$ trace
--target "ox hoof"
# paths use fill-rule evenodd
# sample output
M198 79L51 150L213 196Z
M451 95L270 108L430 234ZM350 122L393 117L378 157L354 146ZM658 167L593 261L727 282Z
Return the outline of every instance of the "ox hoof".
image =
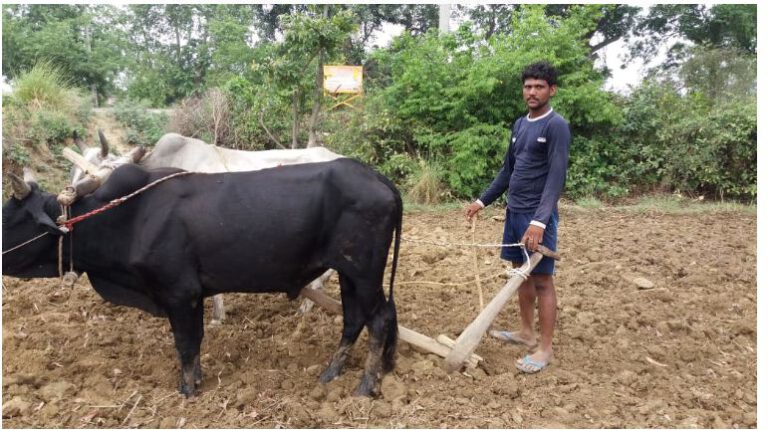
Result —
M332 381L340 376L340 370L338 369L327 368L325 371L323 371L319 377L319 381L324 384Z
M362 397L367 397L372 398L378 396L379 393L375 386L371 386L371 384L367 384L362 382L358 386L353 392L353 396Z
M371 375L364 374L359 384L353 393L354 396L377 397L380 393L378 381L378 378Z
M222 320L218 319L212 319L209 323L209 327L212 328L219 327L223 324Z
M187 399L196 395L196 391L195 388L191 388L188 384L181 383L179 386L178 391L179 389L180 394L183 394Z

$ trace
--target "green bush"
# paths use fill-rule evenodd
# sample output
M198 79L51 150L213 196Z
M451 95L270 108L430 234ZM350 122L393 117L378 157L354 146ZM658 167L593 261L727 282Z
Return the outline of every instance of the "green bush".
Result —
M15 82L15 87L12 97L19 105L27 106L32 109L47 108L59 110L68 110L77 93L70 88L63 72L58 68L45 61L36 65L28 71L19 75Z
M448 137L448 144L452 149L452 155L447 163L449 167L447 177L448 183L453 191L459 196L469 198L477 197L489 185L502 166L509 142L509 128L501 124L494 125L482 124L454 133Z
M45 109L41 109L33 114L31 124L29 135L34 141L40 143L44 142L50 146L59 145L72 135L73 127L71 119L64 113Z
M75 131L84 134L91 107L89 100L77 89L67 86L68 80L60 69L51 66L47 63L40 63L29 71L19 74L15 81L13 94L3 97L3 158L14 164L27 165L32 162L32 154L40 149L38 145L49 146L56 155Z
M166 133L166 127L168 123L168 115L161 112L155 113L150 110L150 103L146 101L135 101L127 99L121 101L116 104L114 110L115 116L126 128L127 141L131 144L151 147L155 145L162 135Z
M684 193L750 200L756 196L757 189L756 182L757 127L756 98L750 97L716 100L697 92L681 95L670 84L648 81L631 95L624 108L625 122L616 131L625 156L617 160L623 180L638 190L657 189L661 191L677 191Z

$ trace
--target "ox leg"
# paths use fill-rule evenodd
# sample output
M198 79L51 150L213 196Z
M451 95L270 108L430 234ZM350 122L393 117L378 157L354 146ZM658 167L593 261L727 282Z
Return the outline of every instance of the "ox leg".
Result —
M202 383L202 373L200 363L200 349L204 331L204 312L203 301L200 296L191 302L177 304L169 307L168 314L181 366L181 375L179 387L179 391L187 397L194 395L196 388Z
M224 307L223 296L222 294L218 294L213 296L213 315L212 319L210 323L211 326L217 326L222 324L226 317L226 312Z
M339 278L341 289L341 293L344 325L341 339L337 350L333 355L328 366L319 378L322 383L326 383L331 381L339 376L348 357L349 350L357 339L365 324L366 318L362 308L358 303L353 285L351 280L343 274L339 273Z
M396 348L397 330L396 314L394 304L386 301L378 283L378 291L367 298L366 309L374 309L366 324L369 336L369 351L366 359L364 371L360 383L353 394L362 396L373 396L379 394L379 383L383 373L391 371L394 366L394 353ZM367 291L377 291L371 289Z

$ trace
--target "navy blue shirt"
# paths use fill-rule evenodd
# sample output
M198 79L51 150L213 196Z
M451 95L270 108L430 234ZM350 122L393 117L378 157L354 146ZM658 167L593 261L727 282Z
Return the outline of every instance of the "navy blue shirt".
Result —
M546 114L530 121L527 115L518 119L513 126L508 150L501 169L489 187L480 198L484 205L488 205L498 198L504 191L508 189L508 207L512 212L525 213L534 212L533 220L547 224L551 216L557 209L557 203L565 183L571 137L569 126L562 116L551 110Z

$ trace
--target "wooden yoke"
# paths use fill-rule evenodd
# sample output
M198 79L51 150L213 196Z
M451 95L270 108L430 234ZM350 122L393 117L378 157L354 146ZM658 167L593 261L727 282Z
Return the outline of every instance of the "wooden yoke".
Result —
M533 253L530 258L530 266L522 272L525 277L516 275L511 277L509 281L505 284L493 299L461 334L456 340L455 346L445 361L445 370L452 372L458 370L472 354L479 344L483 336L504 306L544 256L550 257L556 260L560 260L560 255L539 244L538 251Z

